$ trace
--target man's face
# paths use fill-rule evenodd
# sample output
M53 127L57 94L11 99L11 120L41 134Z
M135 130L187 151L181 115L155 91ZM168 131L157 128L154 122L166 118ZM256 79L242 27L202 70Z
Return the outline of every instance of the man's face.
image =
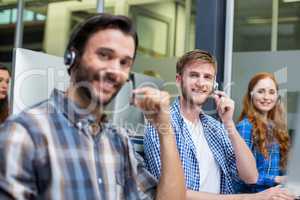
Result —
M105 29L97 32L92 35L87 42L77 70L74 71L75 75L75 83L77 83L76 87L84 86L81 89L81 95L85 95L86 98L95 100L99 105L107 105L110 101L117 93L121 87L128 78L131 67L133 63L133 59L135 47L134 39L130 36L125 34L119 30L115 29Z
M200 106L204 103L211 93L213 88L213 84L215 75L215 71L213 66L212 64L201 61L195 61L187 64L186 65L181 75L177 75L176 79L177 83L181 86L182 96L184 100L188 103L193 106Z

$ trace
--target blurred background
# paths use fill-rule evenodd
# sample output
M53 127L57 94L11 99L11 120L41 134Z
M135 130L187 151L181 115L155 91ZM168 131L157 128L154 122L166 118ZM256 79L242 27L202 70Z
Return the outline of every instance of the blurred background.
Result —
M229 86L224 85L224 75L227 66L219 58L219 75L218 80L221 86L231 87L231 95L237 104L236 114L240 113L242 98L249 80L257 71L268 71L275 74L280 84L280 92L287 106L290 132L293 132L292 124L296 114L296 103L299 98L300 85L298 79L300 72L299 60L300 52L300 0L235 0L233 13L223 12L220 17L225 19L230 13L233 17L232 42L232 50L223 47L224 52L231 51L231 77ZM164 88L175 97L178 93L175 83L175 65L177 58L187 51L196 48L203 48L202 44L211 43L210 38L203 40L200 34L208 30L203 25L221 26L220 32L216 31L211 32L212 37L216 34L220 34L219 39L225 34L226 24L217 22L208 15L204 17L202 12L210 1L204 0L105 0L104 12L131 16L138 30L140 42L137 59L134 66L133 71L152 75L165 81ZM62 57L70 34L74 26L88 17L96 13L97 1L93 0L64 1L58 0L26 0L24 6L23 18L24 26L22 47L28 49ZM17 0L0 0L0 62L12 67L17 15ZM218 15L218 8L226 9L226 0L216 0L214 12ZM224 41L215 40L220 44Z

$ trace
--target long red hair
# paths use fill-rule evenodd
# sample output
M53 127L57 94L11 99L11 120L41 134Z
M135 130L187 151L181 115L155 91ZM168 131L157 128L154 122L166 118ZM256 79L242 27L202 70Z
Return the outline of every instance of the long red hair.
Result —
M6 96L5 99L1 99L0 102L0 124L2 124L6 119L9 115L9 109L8 96ZM0 70L4 70L8 72L9 74L10 77L10 73L8 69L9 68L7 68L0 63Z
M263 79L269 78L275 83L277 92L278 92L278 84L275 78L271 73L265 72L261 72L253 76L248 85L247 93L244 97L243 102L243 109L239 118L239 122L246 116L253 125L252 136L255 148L256 146L266 159L269 155L267 145L272 142L268 136L268 126L270 122L272 122L272 126L273 135L279 144L280 148L280 164L282 169L286 168L288 153L290 142L289 135L287 129L287 123L286 114L280 99L278 99L274 107L268 112L267 117L267 121L262 118L262 116L257 109L253 106L252 101L251 93L253 89L258 82Z

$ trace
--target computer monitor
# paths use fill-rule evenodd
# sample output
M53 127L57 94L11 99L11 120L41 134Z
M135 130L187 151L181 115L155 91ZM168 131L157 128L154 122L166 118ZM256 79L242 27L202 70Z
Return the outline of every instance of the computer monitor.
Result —
M55 56L40 52L20 48L16 48L14 52L14 67L12 79L12 91L11 96L12 114L17 114L26 108L35 104L39 102L49 98L53 89L56 88L61 90L65 90L69 84L69 76L67 72L67 68L64 64L62 57Z
M297 108L297 112L295 116L296 118L294 121L294 133L292 143L292 147L290 151L287 169L287 181L285 185L286 188L300 199L300 158L299 154L300 150L300 103L300 98L298 95Z

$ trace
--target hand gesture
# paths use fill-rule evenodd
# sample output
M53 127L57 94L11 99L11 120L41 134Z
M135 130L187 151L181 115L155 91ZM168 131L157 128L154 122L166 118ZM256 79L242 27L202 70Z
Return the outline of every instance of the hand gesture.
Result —
M228 97L225 93L226 92L219 91L215 91L213 96L215 100L217 106L217 110L220 117L222 121L226 126L227 123L231 123L233 121L234 107L234 101Z
M133 101L133 104L143 110L144 113L148 121L159 130L163 127L169 128L170 124L170 116L169 112L170 96L167 92L158 90L150 87L142 87L144 88L139 88L134 90L134 95L135 97Z

